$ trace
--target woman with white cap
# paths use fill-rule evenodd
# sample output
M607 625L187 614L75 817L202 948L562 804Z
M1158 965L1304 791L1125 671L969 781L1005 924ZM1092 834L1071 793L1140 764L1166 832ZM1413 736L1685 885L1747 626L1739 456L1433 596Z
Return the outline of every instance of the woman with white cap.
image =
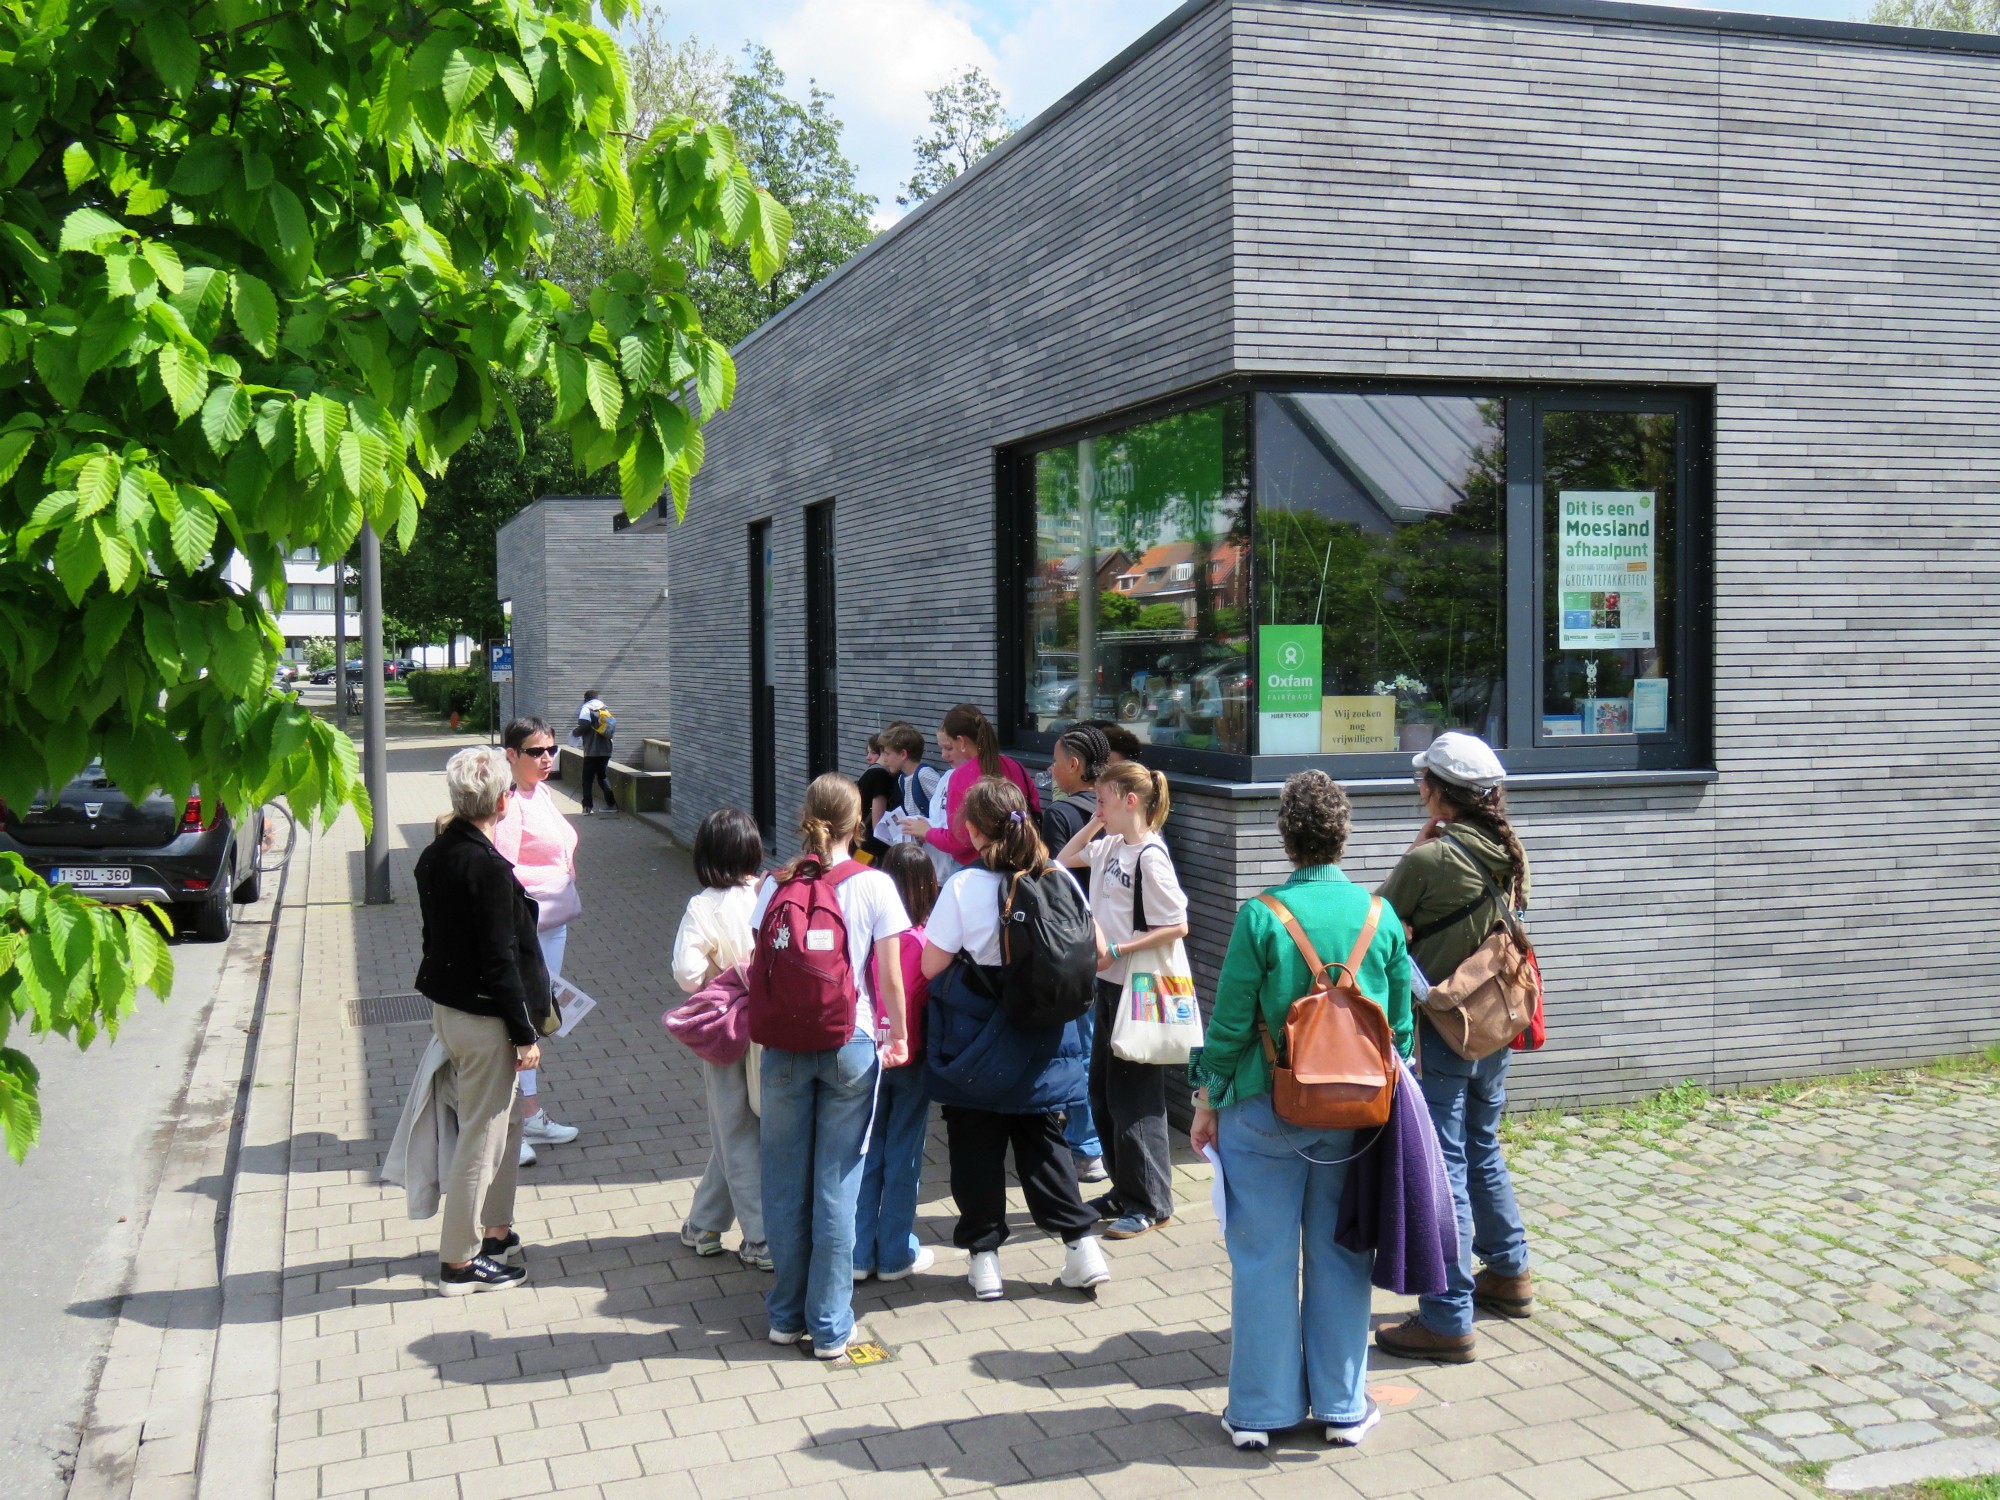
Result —
M1526 1318L1534 1307L1525 1230L1498 1137L1511 1049L1472 1063L1447 1047L1418 1006L1421 1080L1452 1183L1459 1224L1459 1259L1444 1295L1423 1297L1408 1320L1378 1329L1375 1342L1390 1355L1466 1363L1475 1357L1474 1305L1505 1317ZM1496 890L1519 911L1529 902L1528 858L1506 817L1503 766L1491 748L1474 735L1448 731L1414 758L1415 780L1429 819L1378 893L1406 924L1413 963L1433 984L1446 978L1481 945L1499 916L1492 896ZM1475 1252L1485 1266L1475 1277L1471 1269Z

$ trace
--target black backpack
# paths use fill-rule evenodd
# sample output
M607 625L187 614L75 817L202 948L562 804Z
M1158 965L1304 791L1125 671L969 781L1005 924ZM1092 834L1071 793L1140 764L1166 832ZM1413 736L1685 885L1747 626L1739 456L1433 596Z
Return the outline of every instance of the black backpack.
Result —
M1012 877L1002 913L999 1003L1013 1022L1024 1027L1054 1027L1081 1018L1090 1008L1096 976L1097 947L1093 920L1078 882L1052 863L1036 875L1018 871Z

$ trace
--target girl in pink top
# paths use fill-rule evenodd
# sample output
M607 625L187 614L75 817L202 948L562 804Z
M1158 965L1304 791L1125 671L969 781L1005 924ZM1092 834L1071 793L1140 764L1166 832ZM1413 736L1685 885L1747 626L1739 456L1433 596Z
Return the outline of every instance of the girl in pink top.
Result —
M514 783L504 814L491 835L496 849L514 864L517 880L539 906L538 938L551 980L560 976L566 946L567 924L582 912L574 875L578 833L557 806L546 784L555 764L556 742L550 727L538 717L522 717L510 722L502 736ZM538 1097L538 1071L530 1069L519 1074L523 1116L522 1166L534 1162L534 1143L563 1144L576 1138L577 1128L556 1122L542 1110Z
M1023 792L1033 817L1039 819L1040 801L1031 777L1017 762L999 752L995 729L977 707L961 702L946 713L936 737L941 753L950 766L945 826L933 826L926 818L905 818L902 825L906 834L946 853L963 866L973 863L977 852L965 836L962 814L963 799L981 777L1000 777L1012 782Z

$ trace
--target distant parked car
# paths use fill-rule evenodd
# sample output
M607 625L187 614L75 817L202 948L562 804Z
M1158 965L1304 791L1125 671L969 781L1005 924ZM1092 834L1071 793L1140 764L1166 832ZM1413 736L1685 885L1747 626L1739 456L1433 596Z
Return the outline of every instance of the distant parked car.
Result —
M100 763L93 762L53 798L41 792L24 811L0 804L0 850L18 853L40 876L109 904L163 903L173 911L176 927L206 941L226 941L233 927L233 902L259 899L263 808L254 808L240 824L218 801L193 794L182 813L168 796L158 792L136 805L108 779Z
M329 663L328 665L312 670L309 680L313 685L328 685L333 682L335 675L335 667Z

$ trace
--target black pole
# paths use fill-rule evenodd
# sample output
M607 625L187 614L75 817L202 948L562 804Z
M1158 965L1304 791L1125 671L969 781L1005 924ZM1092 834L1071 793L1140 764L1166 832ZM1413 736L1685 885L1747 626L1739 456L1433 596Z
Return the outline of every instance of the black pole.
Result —
M361 538L362 630L364 692L364 779L374 811L374 824L365 855L365 904L388 904L393 900L389 878L389 841L390 818L387 787L385 697L382 630L383 616L379 539L371 527L364 527Z

